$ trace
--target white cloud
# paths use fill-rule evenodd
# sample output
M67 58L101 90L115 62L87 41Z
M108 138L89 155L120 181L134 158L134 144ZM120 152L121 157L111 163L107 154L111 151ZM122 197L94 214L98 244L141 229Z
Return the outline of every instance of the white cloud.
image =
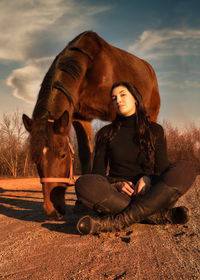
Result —
M161 30L148 30L144 31L138 40L128 48L128 50L145 59L159 59L164 58L170 56L182 56L193 55L198 56L200 55L199 51L200 47L200 30L193 29L183 30L178 30L165 29Z
M7 85L13 88L13 95L28 102L35 101L40 85L47 70L51 60L48 56L56 56L60 50L66 46L68 42L80 33L88 29L95 28L96 23L95 19L95 15L111 9L111 6L105 5L96 6L92 5L88 6L84 3L82 4L76 0L26 0L14 1L0 0L0 25L3 31L0 34L0 61L19 61L24 65L19 69L15 69L9 76L6 81Z
M183 89L199 89L200 87L200 81L199 83L200 77L200 72L196 71L192 71L189 73L182 71L183 72L171 71L167 71L163 72L157 72L157 77L159 82L159 86L164 86L172 88Z
M198 81L185 80L180 82L172 81L173 80L169 81L170 80L166 81L163 81L158 84L162 86L167 86L169 87L183 89L200 88L200 82Z
M91 6L93 7L89 7L87 10L87 14L88 16L92 16L108 10L112 8L111 6Z
M59 18L65 13L71 11L69 6L63 6L63 0L57 0L51 1L47 0L29 1L24 0L18 1L12 1L2 0L0 3L0 25L3 31L0 35L0 59L15 60L15 61L19 60L23 61L26 57L27 49L31 48L31 46L34 42L34 37L35 33L39 32L48 28Z
M129 51L142 58L148 60L152 64L156 66L156 71L158 78L159 86L165 86L169 88L184 89L200 89L200 83L199 81L200 77L200 73L195 70L199 69L200 53L200 30L194 29L175 30L169 29L164 29L162 30L148 30L144 31L136 42L128 47L128 51ZM161 68L163 70L160 72Z
M31 103L35 101L39 91L41 82L42 82L43 78L49 67L53 59L48 57L49 58L46 58L38 59L27 62L27 65L22 68L14 70L13 70L11 74L6 81L7 85L13 88L13 95L16 97Z
M94 15L105 11L111 8L110 6L90 6L88 7L76 0L32 0L28 1L26 0L14 1L0 0L0 24L2 32L0 34L0 59L2 60L23 61L29 58L29 54L32 54L31 49L35 47L35 45L39 46L40 40L42 41L46 36L51 41L57 42L64 41L64 43L74 38L80 28L89 28L90 24L94 23Z

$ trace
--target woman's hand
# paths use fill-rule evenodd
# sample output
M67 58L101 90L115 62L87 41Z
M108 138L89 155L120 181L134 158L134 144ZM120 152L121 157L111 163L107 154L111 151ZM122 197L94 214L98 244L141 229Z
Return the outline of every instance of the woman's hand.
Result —
M134 189L133 189L134 187L132 182L128 181L129 182L119 182L114 184L118 191L124 194L126 194L131 197L134 193Z
M151 181L149 177L148 176L145 176L141 177L138 181L135 186L135 195L142 194L143 194L149 189L151 185Z

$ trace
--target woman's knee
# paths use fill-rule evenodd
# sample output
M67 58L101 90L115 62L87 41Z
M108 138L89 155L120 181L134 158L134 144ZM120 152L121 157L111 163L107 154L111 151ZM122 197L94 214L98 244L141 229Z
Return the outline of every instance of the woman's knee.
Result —
M192 162L184 160L180 160L170 165L168 169L166 170L162 176L162 181L164 181L168 186L177 187L183 195L188 189L189 189L195 180L196 176L196 172L194 166Z
M104 199L108 194L110 188L110 184L106 178L105 177L98 174L87 174L79 177L80 178L76 181L75 188L76 194L78 199L82 200L83 199L88 201L92 203L95 203L102 199Z
M96 187L94 186L97 184L102 184L108 181L107 180L104 176L103 176L96 174L84 174L86 175L82 175L76 180L75 187L76 190L84 191L85 193L85 189L90 188Z
M120 212L127 207L131 200L131 198L118 192L117 190L112 188L109 182L106 177L96 174L87 174L80 177L76 182L75 188L77 197L83 204L92 209L96 211L104 214L109 213L115 214Z

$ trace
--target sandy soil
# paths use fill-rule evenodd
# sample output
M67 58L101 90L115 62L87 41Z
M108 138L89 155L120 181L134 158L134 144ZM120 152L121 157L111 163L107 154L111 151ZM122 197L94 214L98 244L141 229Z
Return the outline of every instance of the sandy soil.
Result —
M160 280L200 279L200 242L199 238L200 226L200 211L199 207L200 193L200 177L199 175L191 190L179 201L177 205L185 205L191 209L191 218L187 225L165 225L160 226L139 224L132 225L125 231L118 233L104 233L97 236L81 236L76 232L75 224L79 216L73 213L73 206L76 199L73 186L68 189L66 195L67 213L61 221L56 222L48 221L42 207L42 196L41 187L38 179L0 180L0 279L10 279L14 280L25 279L58 279L81 280L85 279L94 280L106 279L111 280L123 279Z

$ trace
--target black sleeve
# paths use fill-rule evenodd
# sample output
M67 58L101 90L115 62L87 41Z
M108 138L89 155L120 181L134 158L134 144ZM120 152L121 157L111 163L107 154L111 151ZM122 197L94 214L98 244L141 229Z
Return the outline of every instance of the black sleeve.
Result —
M107 144L98 141L98 135L103 133L104 128L103 128L98 132L97 136L97 140L95 146L95 151L93 163L92 173L95 174L99 174L105 176L106 176L108 163L108 159Z
M157 124L156 127L156 133L155 152L155 165L154 169L155 175L160 175L169 165L169 163L167 153L167 146L166 139L165 135L164 130L161 126Z

